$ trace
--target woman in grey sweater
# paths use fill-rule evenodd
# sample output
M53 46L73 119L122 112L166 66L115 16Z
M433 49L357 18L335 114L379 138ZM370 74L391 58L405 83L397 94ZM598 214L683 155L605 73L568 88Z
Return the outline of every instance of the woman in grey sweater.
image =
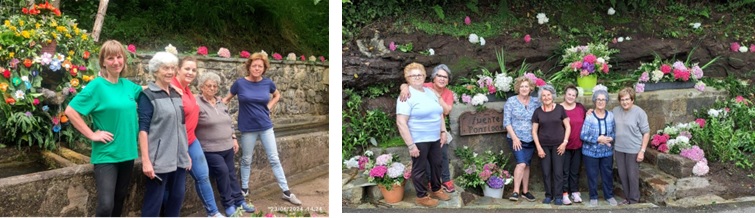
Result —
M618 171L624 194L626 199L618 204L634 204L638 203L640 198L639 181L639 163L644 160L644 153L650 138L648 118L646 112L638 106L634 105L635 97L635 93L634 89L628 87L621 90L618 95L620 104L612 110L615 118L616 135L614 144L615 150L615 160L617 164Z

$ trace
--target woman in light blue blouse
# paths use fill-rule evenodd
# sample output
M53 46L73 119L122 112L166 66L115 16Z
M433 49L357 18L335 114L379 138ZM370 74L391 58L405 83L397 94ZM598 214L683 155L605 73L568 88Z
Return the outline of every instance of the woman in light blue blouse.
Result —
M518 94L509 98L504 105L504 121L503 125L507 132L507 143L512 149L517 163L514 172L514 188L513 193L509 199L513 201L518 201L519 197L520 184L522 187L522 195L529 201L534 201L537 199L529 192L528 187L530 168L530 163L535 147L532 135L532 117L534 112L541 104L536 97L531 97L530 93L535 89L535 82L523 76L515 79L514 85L514 89Z
M617 206L617 202L613 196L613 181L612 177L613 157L613 149L611 145L615 136L615 121L613 113L606 110L606 106L609 100L609 96L606 90L594 90L592 98L595 105L595 109L588 113L583 124L580 136L583 143L582 150L585 169L587 174L590 202L590 206L597 206L598 193L597 190L597 180L599 175L601 177L604 197L609 204L613 206Z

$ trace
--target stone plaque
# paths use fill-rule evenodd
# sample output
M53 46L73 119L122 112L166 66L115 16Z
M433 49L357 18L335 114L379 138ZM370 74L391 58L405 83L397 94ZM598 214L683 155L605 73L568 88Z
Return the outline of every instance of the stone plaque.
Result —
M460 115L459 120L459 128L461 136L469 135L473 135L505 132L505 129L503 127L503 114L491 109L483 111L474 113L470 112L466 112Z

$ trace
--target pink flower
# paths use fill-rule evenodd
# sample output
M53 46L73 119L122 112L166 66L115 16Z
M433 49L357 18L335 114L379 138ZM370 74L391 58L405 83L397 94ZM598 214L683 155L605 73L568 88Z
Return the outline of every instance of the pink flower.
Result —
M696 176L701 176L705 175L709 172L709 168L707 164L707 160L703 159L705 161L700 161L696 163L692 170L693 174L698 175Z
M265 217L275 217L273 213L267 213L266 212Z
M496 90L495 86L491 85L490 85L487 87L489 94L493 94L497 91Z
M739 50L740 46L738 42L734 42L730 44L730 49L734 52L739 52Z
M691 69L692 73L693 74L695 79L699 79L703 77L703 72L701 68L698 66L696 65Z
M403 174L405 180L408 180L411 176L411 166L407 167L406 167L404 172L404 176Z
M528 33L527 35L525 35L524 39L525 43L529 43L531 41L531 37Z
M751 44L751 46L749 48L749 52L755 52L755 44Z
M671 72L671 66L670 66L667 64L663 64L660 69L664 74L667 74Z
M470 95L464 94L462 96L462 101L463 103L467 103L467 105L470 101L471 102L472 97Z
M395 42L392 41L389 45L389 50L394 51L395 51L397 47L396 46Z
M208 50L207 47L203 46L199 46L201 47L198 47L197 52L197 54L202 55L206 55L208 54Z
M466 16L464 20L465 25L469 25L471 24L471 20L469 16Z
M538 78L532 73L525 73L524 76L529 79L533 81L533 82L537 80Z
M387 171L387 167L382 165L379 165L374 167L370 170L369 175L371 177L380 177L380 178L384 177Z
M698 124L700 124L698 125L702 128L704 128L705 124L706 124L706 120L702 118L699 118L694 121Z
M740 103L744 102L744 100L743 96L740 95L736 97L735 101L736 103Z
M247 51L245 50L240 52L240 57L243 58L249 58L251 54Z
M665 153L668 153L669 149L667 144L665 143L661 144L658 148L658 151Z
M644 92L645 84L643 83L638 83L636 84L635 85L635 91L638 93Z
M639 80L641 82L645 82L649 81L649 76L648 72L643 72L640 77Z
M585 70L581 70L580 73L581 76L588 76L590 74L589 71Z
M33 98L33 105L35 105L35 106L39 104L40 103L39 99L35 98L34 100Z
M546 83L543 79L537 78L535 82L536 84L536 86L541 87L545 85L546 85Z
M688 81L690 76L690 72L686 70L676 69L674 69L674 79L680 79L683 81Z
M580 69L582 65L582 61L578 61L580 60L576 61L570 64L570 67L575 70Z
M594 64L597 59L597 57L596 56L592 54L590 54L586 55L583 59L583 61L591 64Z
M127 48L129 52L134 53L136 53L136 49L135 45L131 44L129 44Z
M726 107L725 109L724 107L725 112L728 112L726 113L730 112L730 108Z
M230 58L231 55L229 50L227 48L223 48L221 47L218 52L217 51L218 56L226 58Z
M655 146L658 146L665 143L669 140L670 136L667 134L654 134L652 138L651 144Z
M301 61L306 61L306 59L304 55L301 55L300 58Z
M326 60L324 56L319 56L319 60L322 62L325 62Z
M612 43L614 44L618 43L618 42L617 38L613 38Z
M275 60L282 60L282 55L279 54L279 53L275 53L272 55Z
M609 67L607 63L604 63L602 66L602 72L604 73L608 73L609 71Z
M483 180L486 181L492 174L493 173L489 170L483 170L483 171L479 173L479 177Z
M704 83L700 81L701 82L696 83L694 87L696 89L701 92L704 91L706 86L705 83Z

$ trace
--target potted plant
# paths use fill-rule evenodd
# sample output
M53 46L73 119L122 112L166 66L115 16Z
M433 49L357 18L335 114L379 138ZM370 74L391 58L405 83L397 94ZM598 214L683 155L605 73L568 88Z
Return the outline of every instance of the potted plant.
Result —
M636 70L634 74L639 76L638 82L635 85L635 89L638 93L646 91L652 91L666 89L683 89L695 87L705 87L705 85L701 80L704 74L703 70L716 61L718 57L713 59L701 67L696 63L690 63L691 54L694 52L694 48L688 56L686 61L684 62L678 60L672 63L667 60L662 60L657 54L653 62L647 63L641 63L640 67ZM704 88L698 88L702 92Z
M401 201L403 198L405 181L409 179L411 170L400 162L398 157L389 153L387 154L383 154L375 158L374 163L368 163L365 172L368 176L368 181L375 183L378 185L384 198L387 203L395 203Z
M456 156L460 158L464 171L456 180L458 184L468 190L478 190L480 195L496 197L501 198L503 193L504 186L514 180L507 170L503 170L508 162L509 156L503 154L502 150L496 153L488 150L481 154L475 152L467 146L455 149ZM490 191L500 192L500 196L487 193ZM486 191L485 189L499 189Z
M512 181L511 177L508 171L503 170L494 163L490 163L483 165L482 171L478 174L480 178L487 184L483 186L483 190L484 196L501 199L503 195L504 190L504 186L508 184Z
M566 65L563 69L555 74L550 80L557 80L564 77L569 78L576 78L578 86L585 90L586 95L592 94L591 90L597 83L599 74L608 74L611 66L608 62L610 59L610 55L618 53L618 49L609 49L607 44L604 43L598 44L589 43L588 45L577 46L573 46L565 50L562 58L561 63Z

